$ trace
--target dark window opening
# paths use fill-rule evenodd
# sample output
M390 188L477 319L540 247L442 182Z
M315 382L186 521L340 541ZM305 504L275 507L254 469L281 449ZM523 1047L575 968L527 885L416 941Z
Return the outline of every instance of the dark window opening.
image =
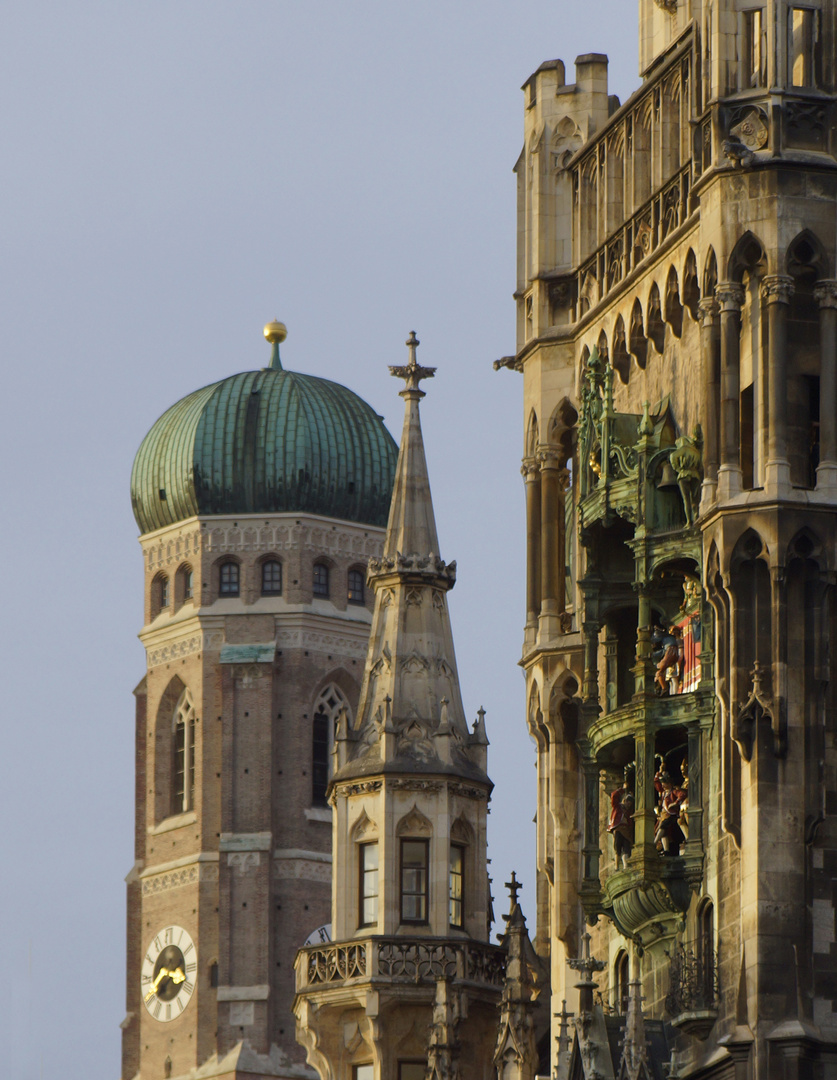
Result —
M766 48L766 29L763 8L757 8L743 13L744 25L744 49L743 54L744 66L743 75L744 83L743 88L758 87L765 86L767 77L766 64L767 53Z
M378 920L378 843L367 843L361 845L359 849L359 911L360 915L359 924L362 927L376 924Z
M614 985L613 1006L621 1014L627 1014L629 990L629 954L623 950L617 954L614 965Z
M324 563L316 563L313 568L313 595L326 598L329 596L329 569Z
M261 589L262 595L277 595L282 593L282 567L280 562L276 560L268 560L262 564L262 578Z
M220 594L227 596L238 596L240 589L240 569L237 563L233 562L226 562L221 565L220 572Z
M428 862L429 844L427 840L401 839L401 921L411 923L426 923L428 919Z
M364 589L364 578L362 573L357 570L350 570L348 573L348 601L351 603L362 604L365 602Z
M312 787L312 805L323 807L327 805L326 793L329 779L329 753L330 747L329 726L333 721L321 710L313 717Z
M176 707L174 720L171 801L170 814L181 814L194 808L195 776L195 731L196 723L194 707L188 691L184 691Z
M463 927L463 886L464 864L464 848L460 845L452 844L450 848L449 897L450 910L449 915L450 925L454 927Z
M790 84L795 87L814 87L819 83L818 72L820 55L819 12L811 8L799 7L790 7L788 14L788 75Z
M816 474L820 459L820 380L818 376L804 376L805 394L807 409L806 423L807 449L807 486L812 489L816 484Z
M741 391L740 398L740 462L742 473L742 484L744 489L753 489L755 481L754 438L754 388L752 384Z

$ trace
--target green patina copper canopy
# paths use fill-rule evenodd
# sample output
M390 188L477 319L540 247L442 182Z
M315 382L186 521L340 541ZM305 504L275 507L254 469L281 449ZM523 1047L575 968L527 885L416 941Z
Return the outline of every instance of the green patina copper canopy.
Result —
M282 370L277 346L285 333L268 332L276 323L266 326L265 335L274 347L270 368L240 373L195 391L172 406L155 423L140 446L133 465L131 487L134 515L143 534L196 515L292 512L305 512L373 525L386 525L398 450L381 417L356 394L339 384L317 377Z

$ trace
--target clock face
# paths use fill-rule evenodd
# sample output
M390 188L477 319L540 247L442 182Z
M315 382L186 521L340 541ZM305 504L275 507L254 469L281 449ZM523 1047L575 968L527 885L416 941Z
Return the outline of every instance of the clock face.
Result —
M171 925L161 930L149 945L143 960L141 970L141 991L146 1008L153 1018L162 1022L174 1020L184 1011L194 990L197 970L197 953L194 943L186 930L176 925Z

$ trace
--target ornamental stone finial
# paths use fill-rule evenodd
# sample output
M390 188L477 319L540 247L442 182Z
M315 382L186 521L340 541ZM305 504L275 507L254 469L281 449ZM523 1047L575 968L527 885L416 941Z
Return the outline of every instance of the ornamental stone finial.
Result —
M518 904L518 894L522 887L522 883L520 883L516 877L515 871L513 869L511 876L511 881L505 883L505 886L509 891L513 908Z
M426 396L419 388L421 380L434 377L436 368L424 367L418 365L416 357L416 349L420 343L416 336L415 331L411 331L406 342L409 356L408 364L404 366L389 366L391 375L405 380L405 390L400 392L400 396L414 395L420 397Z

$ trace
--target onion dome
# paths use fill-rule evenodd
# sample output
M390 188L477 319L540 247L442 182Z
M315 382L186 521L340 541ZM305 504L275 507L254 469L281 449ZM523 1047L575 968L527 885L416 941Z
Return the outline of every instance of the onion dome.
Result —
M273 349L269 368L240 373L193 392L169 408L152 427L141 444L133 464L131 490L134 515L142 534L199 515L233 515L287 512L309 513L376 526L386 525L398 451L380 416L350 389L325 379L283 370L279 357L279 344L287 335L283 323L271 322L263 330Z

